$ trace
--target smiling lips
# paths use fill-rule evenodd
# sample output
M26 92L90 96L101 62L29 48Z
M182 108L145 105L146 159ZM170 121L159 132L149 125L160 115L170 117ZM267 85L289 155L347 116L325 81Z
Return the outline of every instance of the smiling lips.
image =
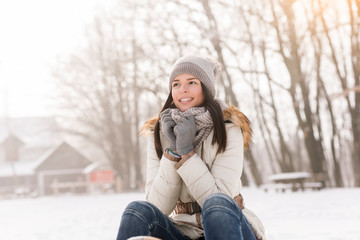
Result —
M187 102L192 100L194 98L182 98L184 99L180 99L179 102Z

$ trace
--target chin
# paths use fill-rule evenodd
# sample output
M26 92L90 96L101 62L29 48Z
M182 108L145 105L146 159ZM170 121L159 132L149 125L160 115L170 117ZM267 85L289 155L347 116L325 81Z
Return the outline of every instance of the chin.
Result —
M183 111L181 112L184 112L196 106L190 106L192 107L187 107L179 110Z
M175 105L180 111L184 112L190 109L191 108L195 108L193 107L201 106L193 103L192 103L188 105L185 105L185 106L179 103L180 104L175 104Z

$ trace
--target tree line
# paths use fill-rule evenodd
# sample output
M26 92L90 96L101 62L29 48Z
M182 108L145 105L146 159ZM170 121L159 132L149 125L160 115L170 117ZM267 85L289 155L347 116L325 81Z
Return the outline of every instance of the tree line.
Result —
M267 176L272 173L296 171L309 171L315 176L322 176L328 187L360 186L360 0L256 0L252 1L236 0L198 0L194 1L182 0L143 0L137 1L125 0L117 2L111 10L104 11L94 18L93 24L86 29L86 43L61 60L54 70L54 75L58 80L62 103L61 115L68 124L65 131L81 137L103 152L121 177L125 189L131 186L139 188L144 184L146 140L138 136L139 127L149 118L157 115L168 93L167 80L171 66L178 57L188 54L210 55L222 64L223 70L218 83L218 96L241 109L252 121L254 132L252 149L246 153L244 182L259 185L267 181Z

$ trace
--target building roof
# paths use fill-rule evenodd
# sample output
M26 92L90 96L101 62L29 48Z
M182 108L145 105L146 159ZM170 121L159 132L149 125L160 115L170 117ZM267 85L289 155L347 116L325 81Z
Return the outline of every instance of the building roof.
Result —
M14 169L17 176L22 176L33 175L37 172L42 170L55 169L61 169L84 168L92 163L85 157L65 142L62 142L45 152L41 157L34 161L22 161L13 163L13 165L9 162L0 163L0 177L10 177L14 175ZM50 163L52 162L56 161L56 165ZM61 159L61 161L58 160Z
M34 170L37 171L47 170L72 169L82 169L92 163L92 162L83 155L81 153L65 142L63 142L47 152L37 161L38 163Z

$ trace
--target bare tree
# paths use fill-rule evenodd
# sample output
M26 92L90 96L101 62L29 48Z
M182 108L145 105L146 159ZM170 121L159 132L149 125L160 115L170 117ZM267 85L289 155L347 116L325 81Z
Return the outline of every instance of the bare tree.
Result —
M310 98L310 91L302 65L303 55L298 51L301 49L300 44L300 40L295 30L296 30L293 5L296 1L280 1L277 6L278 10L276 8L273 0L271 2L271 8L273 20L273 27L276 33L280 55L288 71L291 81L289 91L292 101L295 113L300 127L304 134L304 140L305 144L311 164L311 167L314 173L320 173L324 172L325 157L321 140L315 134L314 114L311 109ZM284 14L280 16L286 18L286 23L280 26L279 18L281 13Z
M345 51L345 49L341 49L344 51L339 51L337 46L339 45L336 41L341 41L340 47L346 45L344 38L343 23L337 21L334 26L330 26L325 16L326 10L325 3L319 0L317 1L320 11L320 21L322 25L324 35L327 45L330 50L330 62L335 70L335 74L339 81L344 94L341 95L344 99L346 103L351 120L351 130L353 137L353 161L355 181L355 186L360 186L360 175L358 174L360 170L360 95L360 91L355 89L360 86L360 56L360 39L359 35L360 31L358 20L360 18L359 9L360 5L359 1L346 1L348 11L349 21L346 25L351 29L350 33L347 37L346 40L350 42L350 51ZM339 171L335 166L335 175L338 179ZM351 63L348 67L345 59L349 59ZM350 52L350 55L340 55L345 53ZM337 40L331 36L337 36ZM337 185L341 184L339 179ZM349 94L352 90L354 94Z
M317 92L316 96L317 108L316 106L317 115L320 115L320 103L323 97L326 102L331 121L331 129L332 129L330 138L331 154L332 156L333 170L332 174L335 181L335 186L339 187L343 187L344 185L341 173L340 159L339 161L338 157L338 153L336 145L336 141L341 146L341 140L339 134L338 128L335 119L334 108L327 90L325 86L321 70L321 67L323 63L322 59L324 50L323 49L323 44L316 27L319 20L318 14L313 14L318 12L313 1L310 6L311 13L305 11L306 15L309 32L310 32L314 47L314 70L313 70L316 75L317 83ZM318 121L318 129L322 129L321 125L321 121ZM314 15L317 17L312 17L309 15ZM330 168L328 171L331 172Z
M72 117L75 124L68 132L80 136L102 150L122 180L124 190L133 187L137 188L143 185L143 176L139 153L140 146L137 134L139 122L138 72L138 66L142 56L140 47L136 44L134 35L129 36L124 32L119 34L118 29L123 22L114 22L95 19L93 28L89 37L89 46L63 64L63 69L56 70L56 75L59 80L61 89L63 90L65 106L70 115L63 116L68 119ZM134 182L134 186L130 185Z

